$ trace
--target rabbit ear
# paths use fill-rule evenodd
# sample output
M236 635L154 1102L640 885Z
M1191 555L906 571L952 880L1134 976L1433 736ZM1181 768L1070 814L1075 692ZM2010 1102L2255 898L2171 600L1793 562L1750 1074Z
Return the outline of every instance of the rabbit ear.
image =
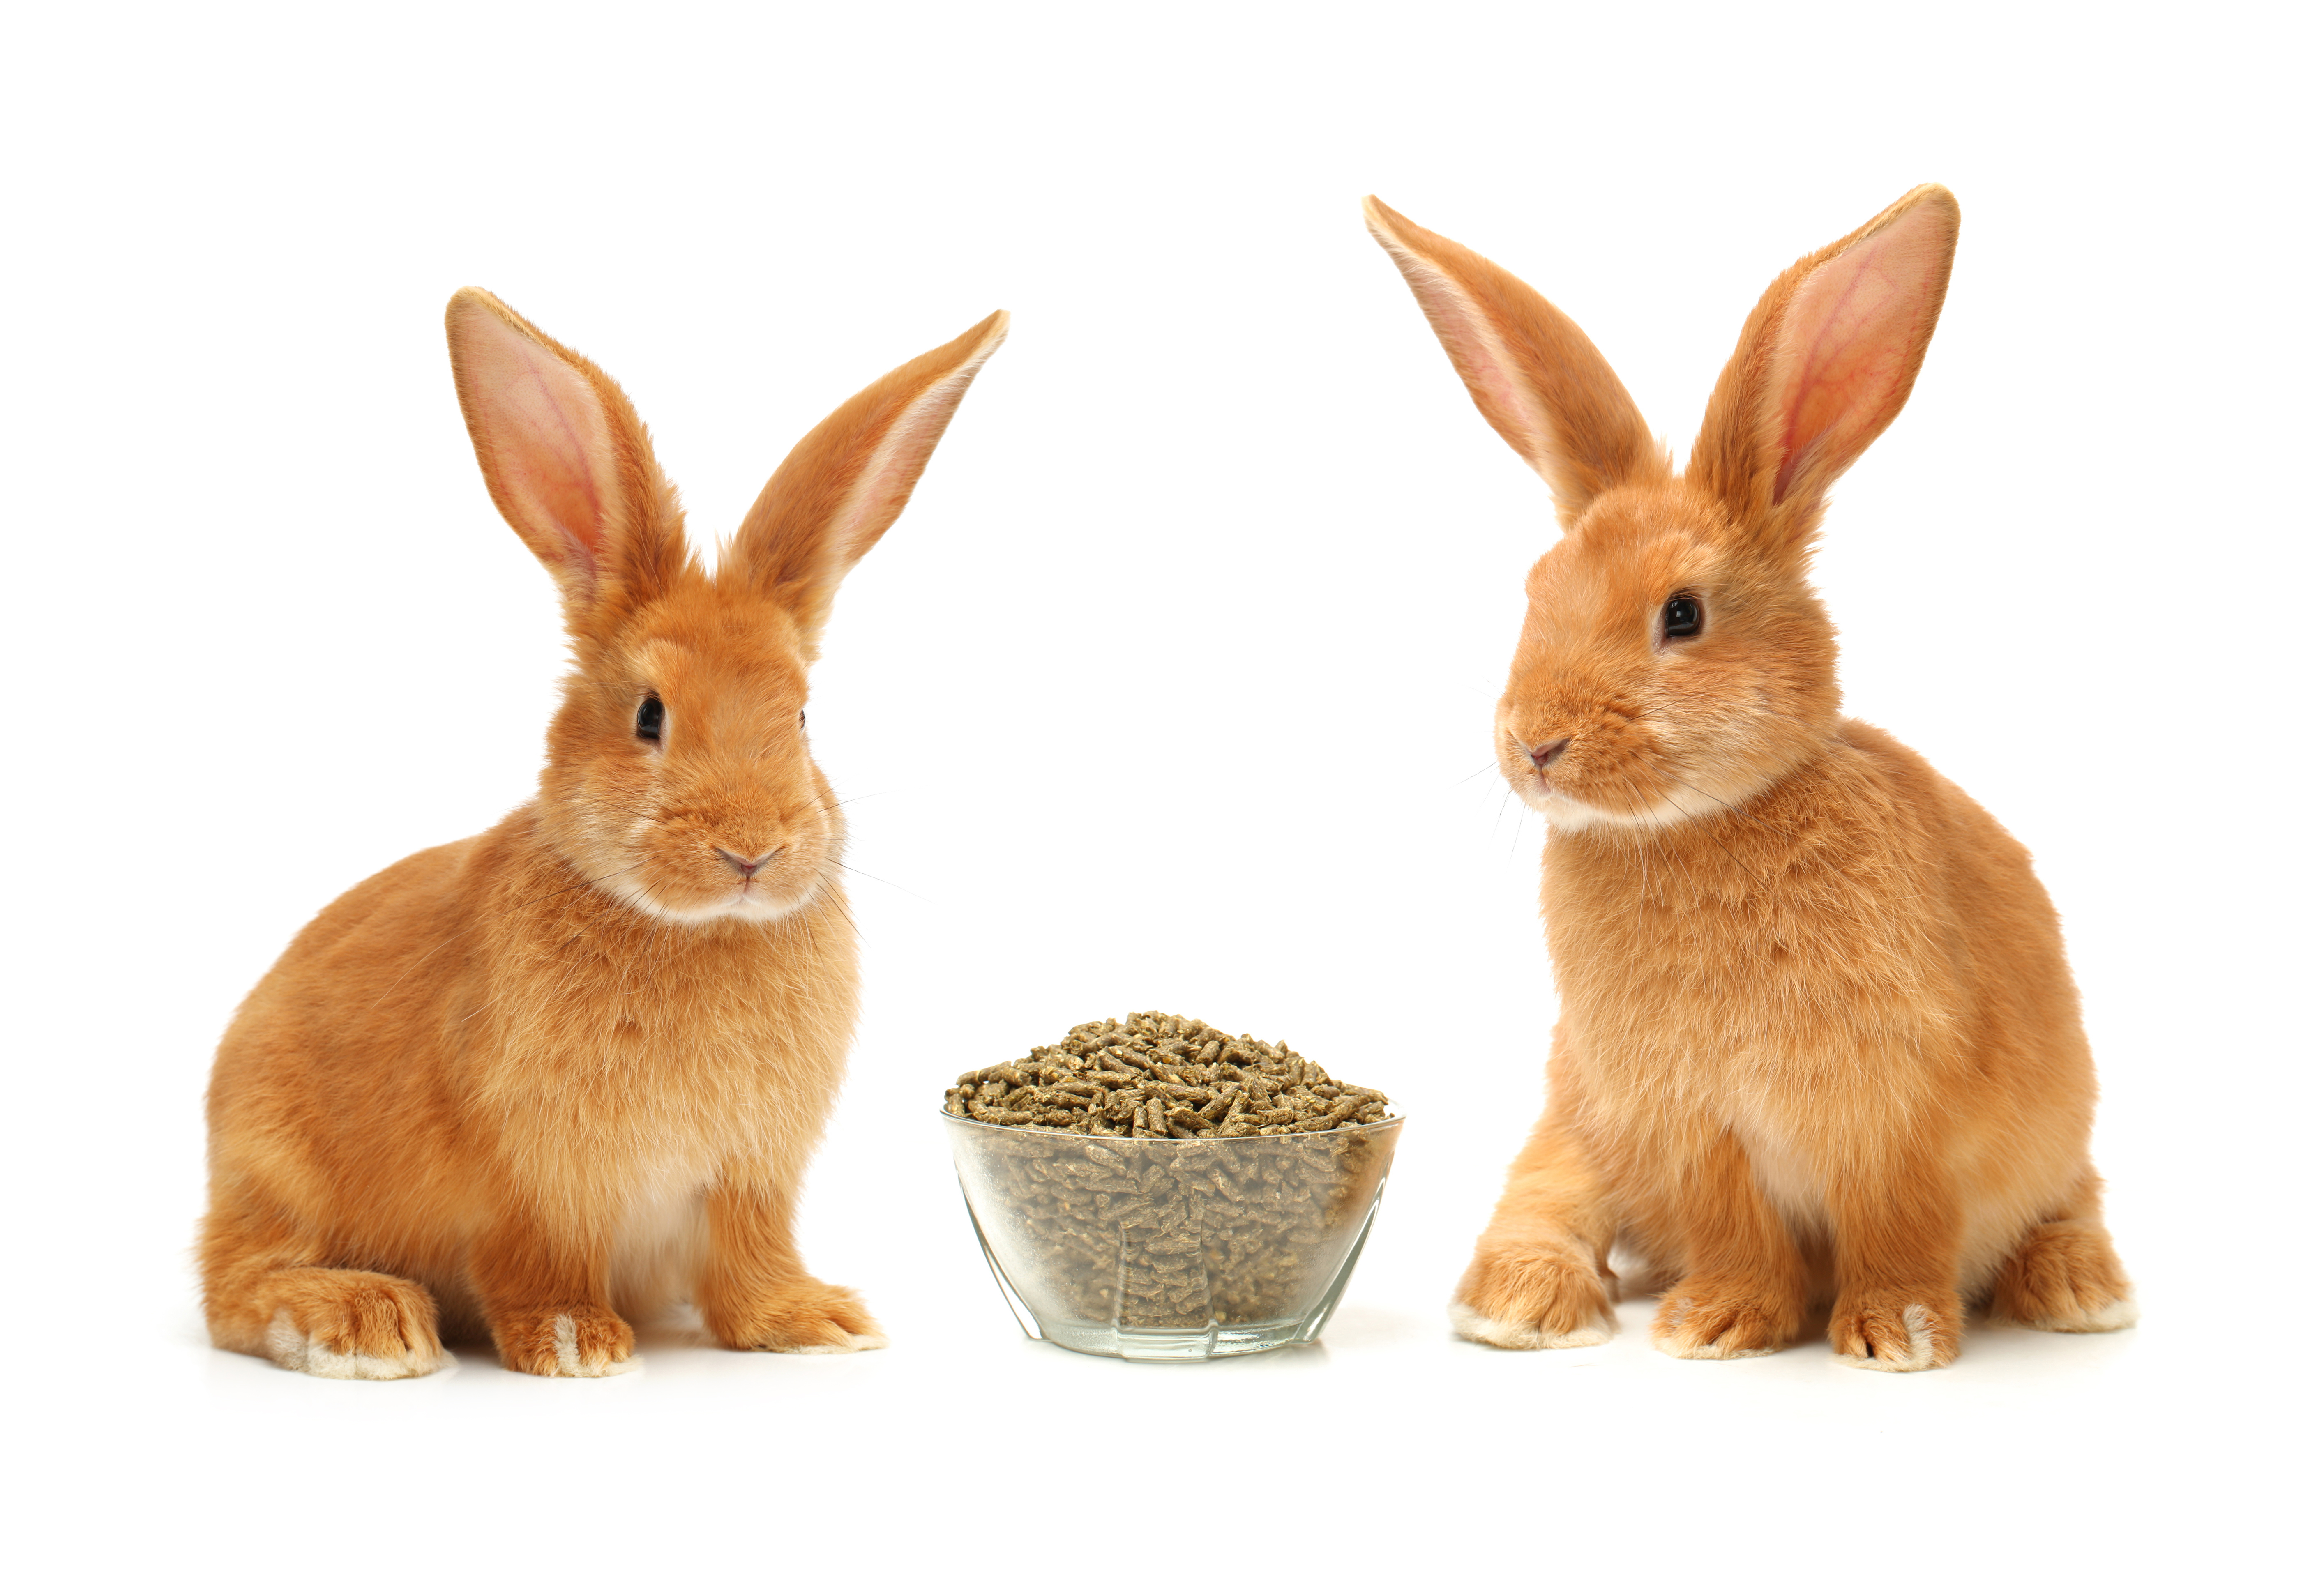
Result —
M665 589L687 557L672 497L654 461L644 428L618 387L591 363L551 340L492 294L470 286L455 294L447 308L447 331L458 399L491 495L504 518L557 579L576 627L626 608Z
M1420 227L1372 197L1363 201L1367 225L1402 271L1482 415L1551 486L1561 522L1570 529L1598 496L1617 484L1666 475L1670 465L1619 380L1580 328L1526 284L1467 248Z
M844 402L802 439L775 472L745 517L720 566L722 580L729 570L789 608L810 640L821 628L839 581L897 519L974 375L1007 336L1009 316L998 311L953 341L898 367Z
M1897 415L1912 390L1945 296L1959 225L1958 203L1942 186L1918 187L1858 231L1795 263L1770 286L1753 312L1716 387L1688 469L1689 480L1720 496L1747 533L1797 547L1813 532L1829 487Z

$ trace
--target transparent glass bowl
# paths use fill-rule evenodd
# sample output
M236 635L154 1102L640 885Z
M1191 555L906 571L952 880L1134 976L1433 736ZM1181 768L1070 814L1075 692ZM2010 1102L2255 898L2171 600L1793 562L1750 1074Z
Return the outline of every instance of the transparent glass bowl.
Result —
M1122 1139L997 1126L945 1115L967 1209L998 1284L1028 1335L1080 1352L1134 1359L1183 1361L1251 1353L1316 1340L1339 1301L1372 1223L1404 1118L1306 1134L1222 1139Z

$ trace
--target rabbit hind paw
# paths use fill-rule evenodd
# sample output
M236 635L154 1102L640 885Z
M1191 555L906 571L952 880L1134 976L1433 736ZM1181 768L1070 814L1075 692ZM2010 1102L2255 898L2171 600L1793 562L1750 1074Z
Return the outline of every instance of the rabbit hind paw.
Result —
M277 1274L275 1307L264 1329L263 1355L280 1366L327 1380L396 1380L428 1375L447 1362L435 1327L435 1304L424 1289L401 1278L370 1273L312 1268Z
M1994 1321L2053 1332L2090 1333L2117 1331L2135 1324L2138 1316L2135 1295L2103 1228L2088 1221L2058 1221L2035 1226L1996 1278L1988 1314Z
M727 1347L742 1350L807 1355L840 1355L886 1348L888 1338L853 1290L807 1279L758 1298L743 1308L704 1311L714 1334Z

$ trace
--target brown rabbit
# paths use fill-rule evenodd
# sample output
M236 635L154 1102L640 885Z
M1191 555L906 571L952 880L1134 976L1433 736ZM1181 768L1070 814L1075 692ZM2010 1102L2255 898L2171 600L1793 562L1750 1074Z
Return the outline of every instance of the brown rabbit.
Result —
M1618 1243L1666 1291L1652 1329L1655 1345L1678 1357L1732 1358L1779 1350L1829 1301L1829 1338L1846 1364L1898 1372L1942 1366L1956 1356L1965 1302L2045 1330L2110 1331L2133 1322L2131 1292L2105 1229L2087 1147L2096 1083L2053 911L2022 848L1962 792L1882 731L1839 715L1835 635L1806 574L1828 488L1897 414L1911 390L1944 297L1959 222L1953 197L1931 185L1778 276L1747 322L1683 475L1675 476L1619 381L1574 324L1507 271L1372 200L1366 210L1487 419L1550 484L1565 535L1528 575L1529 609L1495 729L1499 767L1547 825L1542 904L1561 997L1545 1113L1517 1163L1452 1306L1462 1335L1508 1348L1593 1345L1610 1335Z
M209 1095L211 1199L199 1255L215 1343L325 1377L389 1378L426 1374L442 1361L438 1323L487 1330L508 1367L547 1376L614 1375L631 1360L633 1320L689 1297L719 1342L733 1348L830 1354L883 1345L857 1295L807 1274L791 1237L800 1178L836 1094L857 1007L856 945L838 879L842 820L804 736L807 672L837 582L895 520L970 382L1006 334L1001 313L869 386L816 427L774 473L711 575L688 553L678 503L629 403L613 382L487 293L463 289L446 315L457 392L493 502L558 582L574 653L537 798L482 835L410 856L342 896L301 933L243 1006L220 1047Z

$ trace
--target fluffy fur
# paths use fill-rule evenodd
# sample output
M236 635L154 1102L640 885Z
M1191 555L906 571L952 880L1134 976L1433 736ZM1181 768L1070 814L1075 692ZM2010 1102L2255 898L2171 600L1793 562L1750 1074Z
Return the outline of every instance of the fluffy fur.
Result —
M1777 278L1748 320L1684 473L1675 476L1619 382L1579 328L1520 280L1372 200L1368 222L1399 266L1485 418L1550 483L1566 534L1528 575L1529 608L1494 731L1499 765L1516 792L1548 821L1541 900L1563 1007L1549 1065L1549 1101L1458 1289L1453 1320L1463 1337L1509 1347L1597 1342L1612 1323L1609 1255L1620 1244L1664 1291L1654 1341L1682 1358L1754 1356L1792 1343L1828 1302L1830 1341L1846 1363L1884 1371L1938 1367L1956 1356L1965 1305L2049 1330L2109 1330L2131 1323L2130 1291L2104 1228L2087 1145L2096 1084L2054 915L2023 849L1967 796L1886 733L1840 715L1834 633L1806 575L1827 489L1902 409L1943 301L1959 218L1951 195L1926 186ZM1670 634L1663 616L1676 598L1695 603L1700 634Z
M537 798L484 834L401 860L325 908L248 998L220 1046L209 1095L211 1199L199 1255L213 1341L318 1375L387 1379L436 1368L443 1328L487 1331L508 1367L543 1375L599 1376L622 1371L634 1346L630 1323L690 1297L718 1341L736 1349L840 1353L883 1342L859 1298L806 1272L791 1237L796 1193L839 1085L857 1005L856 947L838 876L844 827L804 734L807 670L835 584L895 520L971 379L1006 334L1001 314L895 371L839 408L791 452L710 575L688 553L678 502L628 402L608 377L477 289L455 296L447 320L458 397L493 501L558 582L574 653ZM659 739L640 733L647 699L662 704Z

